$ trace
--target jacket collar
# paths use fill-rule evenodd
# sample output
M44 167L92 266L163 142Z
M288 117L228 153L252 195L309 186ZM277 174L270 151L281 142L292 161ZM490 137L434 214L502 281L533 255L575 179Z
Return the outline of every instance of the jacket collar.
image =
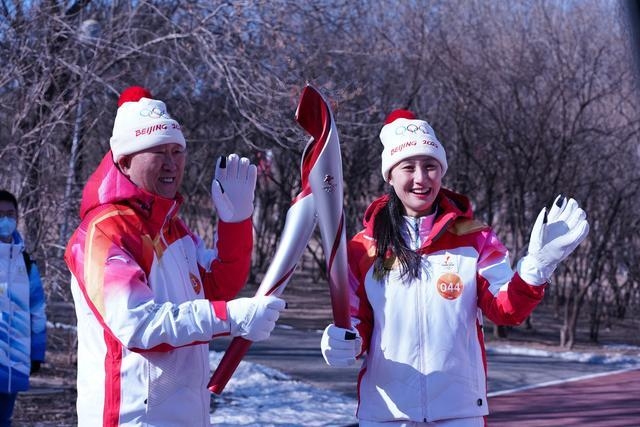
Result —
M429 245L433 241L438 239L455 220L459 218L473 218L473 211L469 199L465 196L442 187L436 199L437 207L437 214L428 237L423 243L422 247ZM366 210L363 222L367 236L373 236L373 230L375 219L379 213L387 204L389 200L389 196L385 195L375 200Z

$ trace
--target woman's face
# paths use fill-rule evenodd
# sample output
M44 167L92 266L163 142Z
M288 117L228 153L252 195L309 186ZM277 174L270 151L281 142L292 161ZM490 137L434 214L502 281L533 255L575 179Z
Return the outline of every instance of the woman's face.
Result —
M181 184L184 172L186 156L186 150L180 144L174 143L170 143L150 148L146 150L122 157L118 162L120 169L133 183L147 191L170 199L174 198Z
M427 156L415 156L405 159L398 163L390 170L389 181L403 205L405 210L406 215L414 217L424 216L432 213L435 199L441 187L442 173L442 168L439 162L434 158Z

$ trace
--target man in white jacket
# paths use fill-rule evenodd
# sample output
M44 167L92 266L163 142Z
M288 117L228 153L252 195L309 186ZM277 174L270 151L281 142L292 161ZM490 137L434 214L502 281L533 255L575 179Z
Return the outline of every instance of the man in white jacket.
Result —
M246 159L233 154L218 161L212 187L212 195L219 219L213 248L206 248L202 240L190 231L177 214L183 199L178 191L183 176L186 157L186 143L179 124L168 113L164 103L154 99L146 89L132 86L122 93L110 143L110 149L84 188L80 212L82 221L68 243L65 259L72 274L72 289L78 320L78 421L80 426L142 425L147 426L210 426L210 397L206 386L210 375L208 343L213 337L225 335L241 336L253 341L267 339L286 303L275 296L233 299L247 280L253 241L251 218L257 169Z

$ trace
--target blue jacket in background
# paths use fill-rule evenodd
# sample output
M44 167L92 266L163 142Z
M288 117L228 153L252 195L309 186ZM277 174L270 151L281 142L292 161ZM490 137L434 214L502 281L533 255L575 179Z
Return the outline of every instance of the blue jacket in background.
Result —
M45 297L39 272L35 262L28 269L23 254L25 249L22 238L16 230L13 234L13 243L0 242L0 309L1 313L0 324L0 393L12 393L28 390L31 361L44 361L46 342L46 328Z

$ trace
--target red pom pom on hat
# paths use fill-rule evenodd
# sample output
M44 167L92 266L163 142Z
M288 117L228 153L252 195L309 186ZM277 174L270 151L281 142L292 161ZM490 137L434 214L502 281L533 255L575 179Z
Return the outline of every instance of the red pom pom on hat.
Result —
M120 96L118 102L118 107L127 102L138 102L142 97L152 99L152 96L149 90L143 87L139 86L130 86L123 91Z
M384 124L386 124L384 125L391 123L397 119L402 118L412 120L416 119L415 115L411 111L404 109L397 109L393 111L386 117Z

